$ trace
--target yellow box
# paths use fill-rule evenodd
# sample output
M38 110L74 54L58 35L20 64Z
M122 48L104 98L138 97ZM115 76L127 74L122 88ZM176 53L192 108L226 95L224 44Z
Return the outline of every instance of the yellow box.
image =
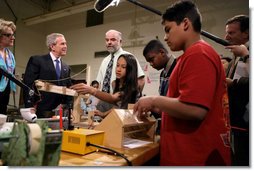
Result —
M93 144L99 145L103 145L104 137L104 131L93 130L80 128L79 129L75 128L74 130L69 130L63 131L62 144L62 151L65 151L79 154L84 155L91 152L96 151L96 147L90 146L86 146L86 143L89 142Z

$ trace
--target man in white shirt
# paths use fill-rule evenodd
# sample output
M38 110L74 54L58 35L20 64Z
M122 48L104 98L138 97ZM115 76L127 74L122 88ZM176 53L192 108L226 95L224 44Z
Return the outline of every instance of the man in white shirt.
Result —
M123 50L121 46L122 46L122 33L116 30L110 30L106 32L105 37L106 47L108 51L110 54L106 57L103 60L99 69L98 74L96 80L100 83L100 87L103 92L103 83L106 73L108 65L110 62L112 55L114 56L112 69L111 73L110 82L110 88L109 93L113 93L112 83L116 78L116 73L115 73L117 61L119 56L122 54L131 54L128 52ZM138 81L140 90L142 91L145 83L145 78L144 80L145 75L137 59L138 71Z
M227 79L229 102L230 119L231 129L231 146L232 152L231 154L232 166L250 166L249 153L249 47L249 16L245 15L237 15L227 20L226 25L226 33L225 38L231 45L225 47L233 53L233 57L229 65L227 75Z

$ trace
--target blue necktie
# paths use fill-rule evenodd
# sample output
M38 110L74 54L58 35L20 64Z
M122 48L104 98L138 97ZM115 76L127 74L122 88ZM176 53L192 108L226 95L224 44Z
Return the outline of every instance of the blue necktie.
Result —
M60 65L59 63L61 62L57 59L55 60L56 64L56 71L57 79L59 79L61 74Z
M106 72L103 83L102 91L105 92L109 93L110 91L110 86L112 71L114 57L113 54L112 54L110 62L109 62L107 67Z

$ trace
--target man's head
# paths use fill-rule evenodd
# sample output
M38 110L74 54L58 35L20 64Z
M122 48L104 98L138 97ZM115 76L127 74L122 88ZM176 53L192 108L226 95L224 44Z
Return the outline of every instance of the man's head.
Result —
M166 67L167 63L169 59L168 52L167 50L159 40L151 40L145 47L143 51L143 55L145 58L147 62L149 62L152 67L158 70L160 70Z
M230 44L235 45L239 45L244 44L249 41L249 17L245 15L238 15L233 17L228 20L227 19L226 26L226 33L225 38Z
M169 7L168 8L162 16L162 24L164 27L165 35L164 39L167 43L171 50L175 51L184 50L186 47L186 42L190 40L187 39L192 38L195 33L196 37L198 37L201 31L201 16L199 11L195 4L191 1L189 1L183 0L185 1L179 1L173 4Z
M50 52L52 52L56 57L65 56L67 52L67 43L63 34L57 33L53 33L47 36L46 44Z
M113 53L114 53L120 49L122 45L122 35L119 31L115 30L108 30L110 31L106 32L105 37L106 47L108 51L108 52Z

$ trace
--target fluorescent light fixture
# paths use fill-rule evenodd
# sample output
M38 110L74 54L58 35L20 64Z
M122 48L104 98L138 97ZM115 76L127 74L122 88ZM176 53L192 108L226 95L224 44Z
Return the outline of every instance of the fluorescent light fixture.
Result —
M29 18L23 20L25 24L27 26L36 24L48 21L59 18L83 12L93 8L94 7L93 2L89 2L85 3L77 5L63 9L53 12L42 15L37 16Z

